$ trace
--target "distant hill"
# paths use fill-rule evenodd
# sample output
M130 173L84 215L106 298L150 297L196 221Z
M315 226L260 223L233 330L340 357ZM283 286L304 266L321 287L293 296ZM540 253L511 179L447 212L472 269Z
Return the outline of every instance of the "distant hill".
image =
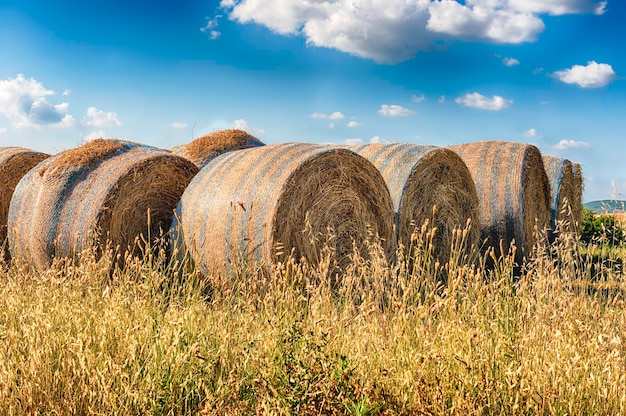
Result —
M591 201L582 205L586 208L597 213L605 213L626 212L626 201L622 200L598 200L596 201Z

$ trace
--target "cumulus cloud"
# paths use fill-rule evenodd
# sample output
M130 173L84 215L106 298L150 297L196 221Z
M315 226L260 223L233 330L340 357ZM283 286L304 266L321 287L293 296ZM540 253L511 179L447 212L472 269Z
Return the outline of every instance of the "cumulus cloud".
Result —
M174 128L177 129L182 129L187 127L187 124L183 122L174 122L170 125Z
M486 41L498 43L508 43L517 44L536 40L539 33L543 32L545 26L542 20L533 14L520 12L506 8L495 8L499 2L488 0L491 7L475 6L468 2L461 4L454 0L433 1L429 6L430 17L427 24L427 28L434 32L445 34L461 39Z
M561 81L568 84L575 84L583 88L600 88L606 86L616 78L616 75L611 65L603 63L598 64L596 61L589 61L586 66L579 65L575 65L571 68L555 72L554 76Z
M96 130L98 131L93 131L89 133L83 137L83 142L85 142L101 138L105 138L107 133L103 130Z
M411 101L415 103L419 103L424 102L426 98L424 94L422 94L418 96L416 95L412 95L411 100Z
M316 113L311 114L310 117L316 119L324 119L337 120L341 120L345 118L344 114L338 111L330 114Z
M353 128L361 126L361 123L359 123L355 121L350 121L347 123L347 127L352 128Z
M69 96L71 94L71 90L67 89L63 91L61 95L64 96Z
M500 96L496 95L490 98L476 92L472 93L467 93L465 96L459 97L455 100L456 103L464 106L483 110L498 111L502 110L513 104L513 100L508 100Z
M436 40L455 39L517 44L536 40L546 26L539 16L543 14L604 13L607 1L583 0L467 0L463 2L452 0L371 0L365 1L343 0L324 1L316 0L221 0L220 7L231 19L241 23L255 23L264 26L277 34L304 36L308 45L331 48L378 62L395 63L413 58L418 51L430 49ZM217 30L217 17L214 22L208 18L206 30Z
M438 103L442 104L446 102L446 97L443 95L441 95L438 100Z
M428 6L431 0L396 0L357 2L351 0L321 1L299 0L222 0L221 5L229 14L230 18L241 23L256 23L267 27L274 32L284 35L303 35L308 45L331 48L380 62L392 63L411 59L418 50L428 49L434 38L425 27L429 17Z
M519 60L515 59L516 58L504 57L503 60L504 65L511 67L511 66L515 66L520 64Z
M87 110L87 114L84 123L85 126L94 127L112 127L121 126L122 124L115 112L107 112L100 110L95 107L89 107Z
M414 112L408 109L398 105L391 105L383 104L378 111L379 115L391 117L404 117L412 115Z
M52 104L47 101L48 97L53 96L55 92L46 88L39 82L32 77L28 79L22 74L18 74L16 78L11 78L4 80L0 80L0 113L7 117L7 118L15 128L51 125L62 127L74 126L76 121L68 112L69 104L65 102L60 104Z
M535 128L530 128L530 129L524 132L523 135L526 138L540 138L542 137Z
M553 146L554 149L561 150L576 148L591 148L591 144L587 142L582 141L568 140L564 139L560 141L558 141L560 142Z
M262 137L265 135L265 131L263 129L252 126L244 119L235 119L231 124L230 128L236 129L243 130L257 137Z

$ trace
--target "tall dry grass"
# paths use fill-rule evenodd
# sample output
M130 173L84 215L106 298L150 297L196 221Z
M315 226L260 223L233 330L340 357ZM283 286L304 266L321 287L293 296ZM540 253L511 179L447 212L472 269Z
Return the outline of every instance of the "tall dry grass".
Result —
M514 276L513 256L499 259L494 270L484 270L477 257L458 258L465 240L462 230L455 237L449 266L432 262L432 232L425 226L412 239L413 261L389 267L375 244L369 261L358 259L340 280L329 275L327 262L314 270L291 261L277 265L271 273L241 263L230 276L203 278L190 266L171 265L162 252L150 252L140 259L127 259L124 270L109 271L113 259L85 254L79 263L58 262L44 275L15 263L0 270L0 414L198 414L207 415L288 414L394 415L415 414L626 415L626 317L624 305L625 281L620 269L599 264L592 270L589 252L580 252L575 237L562 233L554 247L536 247L537 260L526 265L521 276Z

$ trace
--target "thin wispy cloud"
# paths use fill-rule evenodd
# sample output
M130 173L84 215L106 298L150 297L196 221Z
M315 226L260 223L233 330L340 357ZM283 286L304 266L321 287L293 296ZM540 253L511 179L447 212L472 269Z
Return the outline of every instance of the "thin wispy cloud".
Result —
M208 34L210 40L216 40L221 36L221 32L217 29L219 26L219 20L223 15L217 15L212 18L206 17L207 24L199 30L204 33Z
M330 114L318 113L314 113L309 116L312 118L317 119L321 119L340 120L345 119L345 115L342 113L338 111L337 111Z
M564 140L560 140L557 144L553 146L553 148L559 150L574 149L587 148L591 148L591 144L587 142L581 141L562 139Z
M504 65L509 67L516 66L520 64L519 60L518 60L514 58L506 57L501 61L505 64Z
M500 111L509 107L513 104L513 100L506 99L497 95L491 97L487 97L477 92L467 93L465 96L459 97L455 100L456 103L463 106L477 109L493 111Z
M392 105L383 104L378 111L378 114L383 116L390 117L406 117L415 113L413 111L403 107L399 105L392 104Z

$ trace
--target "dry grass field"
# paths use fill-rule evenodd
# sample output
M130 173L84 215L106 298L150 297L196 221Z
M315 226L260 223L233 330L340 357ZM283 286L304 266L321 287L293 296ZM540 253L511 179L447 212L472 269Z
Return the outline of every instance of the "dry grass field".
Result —
M620 269L590 263L592 250L580 251L573 236L562 236L552 248L537 246L535 260L526 264L520 276L513 276L512 255L498 260L495 269L485 270L476 251L461 257L464 232L459 232L452 243L452 260L446 267L432 261L432 232L423 229L413 237L411 271L402 260L398 266L388 266L375 245L368 262L358 258L338 280L329 275L329 264L312 269L287 261L265 274L250 264L237 266L229 276L201 278L192 268L169 264L162 253L148 253L140 259L127 259L124 270L109 271L115 259L104 257L98 261L87 252L78 263L57 263L43 274L14 263L0 268L0 414L241 415L255 414L352 415L531 415L626 415L626 344L625 281ZM620 260L624 253L615 249L605 255Z

